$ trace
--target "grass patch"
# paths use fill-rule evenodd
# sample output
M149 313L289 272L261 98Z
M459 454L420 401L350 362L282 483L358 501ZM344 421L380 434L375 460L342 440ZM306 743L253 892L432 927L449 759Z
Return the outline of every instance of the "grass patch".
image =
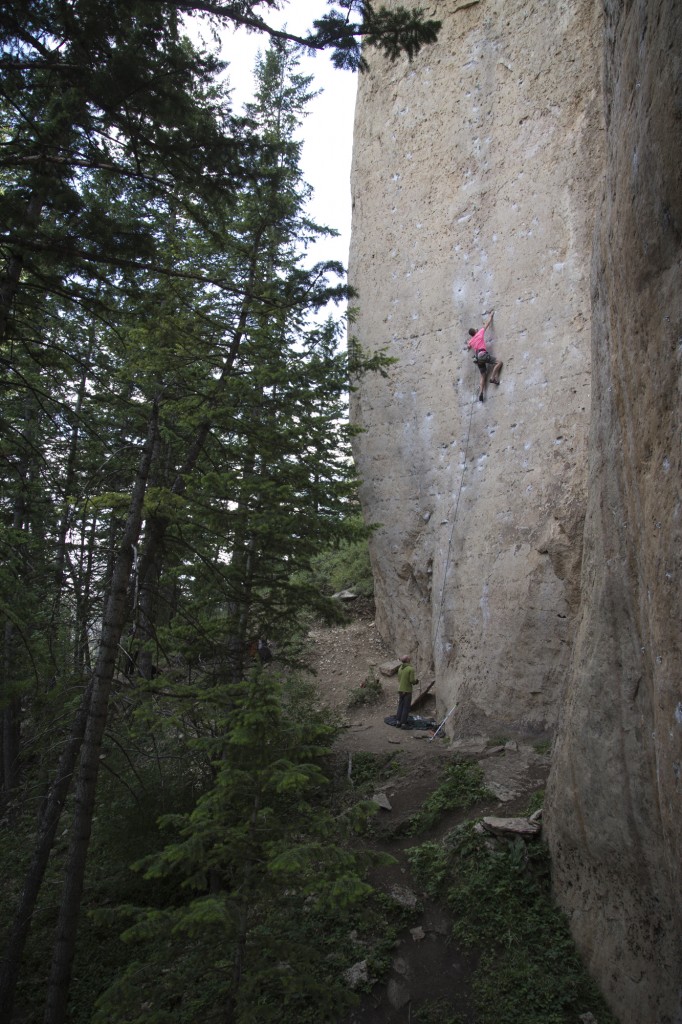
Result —
M534 745L534 749L538 754L543 755L547 755L551 752L552 744L551 739L546 741L541 741Z
M573 1024L583 1014L591 1011L597 1024L616 1024L614 1019L580 961L564 917L551 900L548 850L542 843L503 842L490 849L490 839L475 833L471 822L439 842L426 843L408 853L413 874L433 898L445 899L454 917L453 937L465 949L478 952L480 959L472 982L477 1024Z
M396 773L399 761L399 754L395 752L380 754L376 754L369 752L356 752L352 757L351 780L356 789L364 789L373 787L376 783L385 781Z
M528 817L535 812L543 808L545 796L545 788L540 788L531 795L525 812Z
M493 794L483 785L483 772L478 762L468 761L458 761L448 767L439 786L425 801L420 811L410 819L407 829L408 834L415 835L422 833L433 827L443 814L452 810L465 809L471 807L481 800L489 799Z
M455 1012L451 1004L444 999L426 1001L417 1011L412 1014L412 1020L417 1024L467 1024L462 1016Z

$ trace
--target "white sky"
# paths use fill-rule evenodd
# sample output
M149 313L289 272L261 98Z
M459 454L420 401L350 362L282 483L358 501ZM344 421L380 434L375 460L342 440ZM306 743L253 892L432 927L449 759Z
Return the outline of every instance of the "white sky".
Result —
M323 92L311 102L303 127L302 168L305 180L315 190L306 212L319 224L337 229L341 233L339 238L321 240L312 251L312 260L335 259L347 266L350 235L351 204L350 195L350 169L357 74L335 69L325 52L311 57L302 56L299 70L302 74L315 76L311 88ZM257 52L267 48L267 36L240 30L224 33L222 55L230 64L229 77L236 106L252 99L252 72ZM328 10L327 0L293 0L282 11L276 22L274 17L264 18L277 27L285 24L294 33L302 35L316 17Z

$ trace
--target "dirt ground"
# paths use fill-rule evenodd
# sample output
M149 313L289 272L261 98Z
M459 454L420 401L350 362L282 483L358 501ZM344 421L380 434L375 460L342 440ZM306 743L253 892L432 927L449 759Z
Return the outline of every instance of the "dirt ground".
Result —
M444 834L466 817L524 815L530 796L544 786L549 768L549 756L521 744L476 736L452 745L445 735L433 738L433 730L398 730L383 721L397 709L397 676L384 677L377 671L380 664L397 660L400 653L387 648L379 637L371 615L359 614L349 625L314 629L310 635L312 663L321 704L329 709L342 728L335 746L338 769L352 778L354 759L363 752L392 758L387 778L376 786L375 798L379 804L375 846L397 859L395 865L377 871L371 882L397 899L415 906L416 921L398 940L390 976L377 982L350 1019L350 1024L396 1024L419 1019L420 1007L444 999L461 1020L475 1020L470 1001L471 958L456 949L450 940L451 921L446 907L428 899L411 878L405 850L417 841L399 834L401 822L414 814L437 785L446 765L462 754L480 761L486 784L496 798L465 813L453 812L439 823L436 834L421 835L419 842ZM382 693L378 702L349 707L349 698L369 677L379 675ZM414 713L438 723L436 700L429 694ZM419 696L420 686L415 687L413 699Z
M330 709L344 730L336 746L351 753L360 751L378 754L399 750L406 758L428 764L430 759L438 757L439 743L430 743L430 734L422 730L402 731L385 724L385 718L396 713L398 696L397 675L387 677L378 672L381 664L397 661L398 655L383 643L370 616L361 616L345 626L311 630L312 657L311 661L316 673L315 680L322 704ZM367 681L368 677L379 677L383 697L375 703L349 707L350 696ZM420 717L436 721L436 699L429 693L423 702L418 705L414 713ZM418 683L413 693L413 703L419 696L423 687Z

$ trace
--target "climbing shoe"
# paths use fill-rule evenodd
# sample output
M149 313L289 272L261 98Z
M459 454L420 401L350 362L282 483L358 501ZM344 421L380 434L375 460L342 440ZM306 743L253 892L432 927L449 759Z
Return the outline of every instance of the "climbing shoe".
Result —
M484 401L484 397L483 393L480 393L478 397L479 402L483 402Z

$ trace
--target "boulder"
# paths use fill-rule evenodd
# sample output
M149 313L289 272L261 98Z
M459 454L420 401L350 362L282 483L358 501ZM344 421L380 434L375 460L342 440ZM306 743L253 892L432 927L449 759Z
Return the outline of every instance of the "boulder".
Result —
M518 836L524 838L533 838L539 835L541 828L540 823L536 821L532 822L527 818L516 817L512 818L490 817L485 817L481 819L483 827L489 832L495 835L512 838Z
M388 983L387 988L387 998L389 1003L394 1010L399 1010L406 1006L410 1000L410 991L408 986L401 981L391 978Z
M396 675L401 664L399 660L389 661L379 664L379 671L383 676L388 677L394 676Z
M377 792L373 794L371 799L375 803L381 808L388 811L392 811L392 806L388 798L384 792Z
M369 982L369 972L367 960L362 960L345 971L344 977L349 988L355 990Z

